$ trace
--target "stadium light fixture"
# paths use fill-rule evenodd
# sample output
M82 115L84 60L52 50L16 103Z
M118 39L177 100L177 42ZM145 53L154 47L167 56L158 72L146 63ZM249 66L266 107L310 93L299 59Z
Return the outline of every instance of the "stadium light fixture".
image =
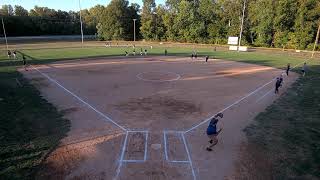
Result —
M6 45L7 51L9 50L8 45L6 33L5 28L4 22L2 17L1 19L2 21L2 25L5 38Z
M135 24L136 26L136 20L138 19L133 19L134 25L134 43L136 40L136 29Z
M77 1L79 2L79 6L80 12L79 10L80 18L80 23L81 31L82 45L82 47L84 42L83 33L83 26L82 21L81 8L81 0Z

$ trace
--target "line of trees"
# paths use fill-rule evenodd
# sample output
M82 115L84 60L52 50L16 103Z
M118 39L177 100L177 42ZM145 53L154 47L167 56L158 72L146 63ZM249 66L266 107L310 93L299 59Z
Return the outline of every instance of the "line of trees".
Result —
M75 12L71 11L67 12L59 10L50 9L46 7L41 7L35 6L32 10L28 11L21 6L17 6L12 7L11 5L3 5L0 11L0 16L4 19L6 30L7 36L11 36L50 35L69 35L80 34L80 19L79 12ZM96 31L95 24L91 23L85 23L84 30L85 34L94 34ZM82 12L86 15L89 10L85 10ZM3 31L1 27L0 34L3 37Z
M136 24L136 37L142 39L154 41L167 41L186 42L226 44L228 36L239 36L240 26L244 1L246 1L242 44L256 46L286 48L307 49L311 49L314 42L320 20L320 0L166 0L165 5L156 5L155 0L143 0L143 4L142 8L137 4L129 4L128 0L112 0L107 6L98 5L88 10L86 9L82 11L86 34L96 32L101 40L133 40L133 19L137 19ZM9 35L38 34L79 34L79 12L71 12L57 11L43 7L36 7L32 10L28 12L18 5L13 8L3 6L0 12L0 14L12 20L11 30L17 33ZM20 18L20 23L14 24Z

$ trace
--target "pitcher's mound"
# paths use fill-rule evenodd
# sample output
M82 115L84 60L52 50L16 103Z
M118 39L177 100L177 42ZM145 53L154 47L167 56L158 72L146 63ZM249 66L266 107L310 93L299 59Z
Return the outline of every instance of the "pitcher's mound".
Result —
M180 75L176 73L171 72L159 71L153 71L151 72L144 72L137 75L137 78L144 81L159 82L171 81L175 81L180 79Z

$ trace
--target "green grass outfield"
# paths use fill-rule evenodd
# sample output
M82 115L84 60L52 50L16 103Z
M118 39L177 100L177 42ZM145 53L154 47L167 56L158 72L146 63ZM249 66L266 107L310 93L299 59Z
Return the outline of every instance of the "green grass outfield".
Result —
M274 166L273 174L276 179L283 179L283 177L315 177L320 178L319 169L320 155L320 96L320 59L309 61L310 70L305 78L300 78L280 99L257 117L256 122L245 130L249 138L249 143L263 147L262 151ZM69 127L69 122L63 119L63 115L45 100L41 98L39 91L34 87L16 71L17 66L21 65L21 61L8 61L6 54L3 50L0 56L0 138L0 177L6 177L3 179L32 179L42 158L56 146L61 138L65 136ZM25 54L29 63L36 64L79 58L113 56L124 56L125 51L132 52L132 48L107 48L106 47L75 47L32 49L21 49L21 53ZM288 62L293 65L303 63L306 59L289 55L285 53L238 52L216 51L211 48L198 47L197 51L199 56L208 55L212 58L218 58L264 65L280 68L284 68ZM182 56L191 56L192 47L171 47L167 49L169 55ZM165 47L155 47L151 50L148 46L148 53L154 55L163 55ZM137 55L140 51L140 47L136 47ZM283 154L283 158L278 158L278 154ZM16 78L23 86L18 85ZM18 58L22 59L20 53Z
M77 47L53 48L35 49L31 49L21 50L19 51L29 56L27 59L33 63L46 63L51 61L93 57L118 56L124 56L125 52L126 51L132 55L132 47L126 48L116 48L118 47L111 48L107 48L98 46L96 47L83 47L85 48ZM290 56L285 53L255 52L240 52L242 53L227 51L214 51L213 48L205 48L201 47L197 48L197 52L200 57L198 58L204 58L202 57L208 55L212 58L216 58L232 60L247 62L276 67L279 68L285 67L287 63L297 64L306 59L299 57ZM168 48L168 55L177 56L190 56L193 50L192 48L184 47L172 47ZM151 50L150 47L141 47L143 49L147 48L148 54L153 55L163 55L166 48L162 47L155 47ZM0 62L8 59L4 51L0 55ZM140 51L140 47L135 47L137 56L139 56Z

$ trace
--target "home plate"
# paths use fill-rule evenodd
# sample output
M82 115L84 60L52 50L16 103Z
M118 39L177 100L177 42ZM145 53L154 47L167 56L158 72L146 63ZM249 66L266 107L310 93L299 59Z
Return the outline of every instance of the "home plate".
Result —
M151 148L155 150L159 150L161 148L161 144L153 144L152 143Z

